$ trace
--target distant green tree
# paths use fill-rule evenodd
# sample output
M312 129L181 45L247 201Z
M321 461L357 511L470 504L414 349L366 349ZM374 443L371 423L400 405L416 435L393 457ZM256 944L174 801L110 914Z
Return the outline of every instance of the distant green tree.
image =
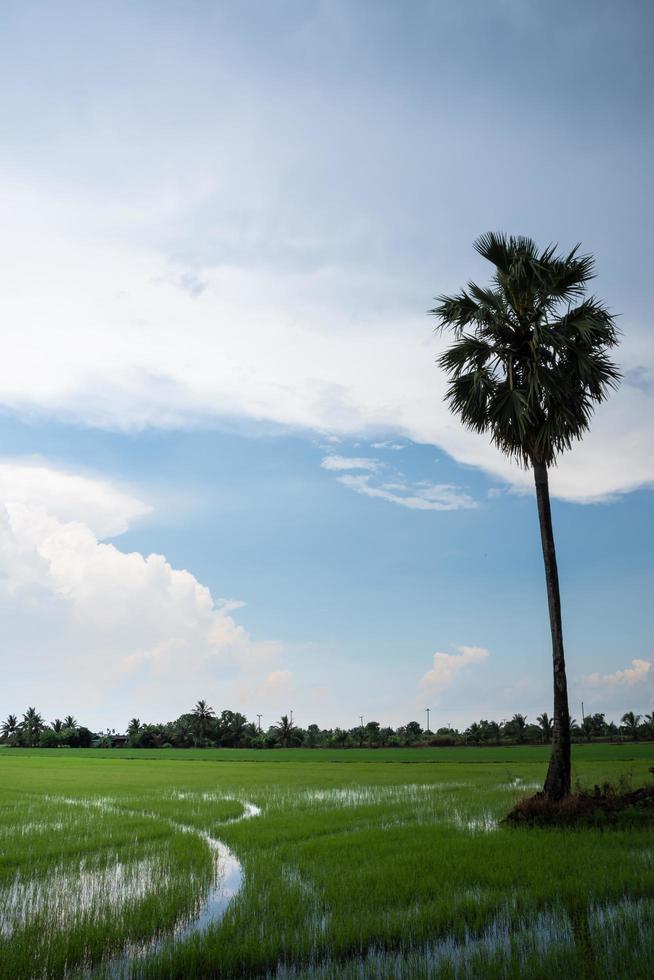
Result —
M617 725L613 722L608 722L606 726L606 733L609 737L612 743L616 736L620 737L619 736L619 729Z
M231 721L229 728L229 732L231 743L233 747L240 747L245 736L248 725L247 719L241 712L234 712Z
M496 722L491 720L482 719L479 723L481 731L481 740L487 742L494 742L495 744L499 744L501 729L500 725Z
M393 728L388 726L381 728L379 735L380 743L383 746L397 744L397 742Z
M432 313L438 318L440 330L451 330L455 340L438 361L450 379L445 399L470 430L489 433L494 444L505 454L534 472L551 629L554 696L552 749L544 789L549 798L560 799L569 794L571 782L571 752L568 702L559 583L548 484L548 468L588 429L594 408L619 383L620 373L607 355L619 343L613 315L596 299L585 295L594 273L594 258L578 254L578 247L566 255L557 255L555 245L540 251L531 239L490 232L479 237L473 247L495 267L490 287L481 287L472 282L456 296L440 296Z
M38 744L42 748L58 748L62 743L61 736L52 728L45 728L40 734Z
M583 734L589 743L594 733L594 728L591 716L585 716L580 727L580 729Z
M79 748L90 748L93 740L93 736L91 732L87 727L78 725L73 729L66 729L64 736L66 741L69 746Z
M294 741L295 731L287 715L283 715L278 723L274 726L273 726L278 735L279 743L286 748L290 746Z
M205 739L209 723L215 714L214 710L205 700L201 699L196 704L193 709L192 713L195 717L197 734L201 740Z
M405 741L409 745L414 745L421 739L422 733L422 726L416 721L409 721L404 727L403 732Z
M314 723L308 726L307 731L307 737L305 743L308 748L315 748L318 746L320 739L320 727Z
M365 740L369 746L375 747L379 745L381 740L381 728L379 722L375 721L370 721L365 726Z
M19 723L16 715L9 714L0 727L0 738L4 741L13 746L17 742L19 733Z
M335 745L341 748L344 748L348 741L349 735L347 731L343 729L337 727L333 732L332 741Z
M638 739L639 735L639 727L641 716L642 715L636 714L632 711L628 711L622 716L621 721L625 733L631 737L634 741Z
M40 736L46 726L43 717L38 713L34 707L28 707L27 711L24 713L21 727L25 737L27 746L34 746L38 744Z
M472 742L477 745L483 740L483 729L479 723L473 722L466 731L467 740Z
M527 716L520 713L516 713L511 720L506 723L505 728L506 733L515 741L521 744L526 740L527 720Z
M170 738L172 745L179 748L187 748L193 745L196 731L197 720L193 714L189 712L182 715L171 725Z
M542 743L548 743L551 741L553 725L552 720L545 711L541 715L537 716L537 722L540 728L542 735Z

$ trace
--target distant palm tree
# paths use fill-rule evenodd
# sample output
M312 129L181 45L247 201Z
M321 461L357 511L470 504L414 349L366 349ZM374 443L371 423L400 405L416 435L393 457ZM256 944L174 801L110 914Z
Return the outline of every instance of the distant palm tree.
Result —
M484 737L495 742L495 744L499 744L501 733L501 727L498 722L491 720L489 721L482 721L481 724L484 731Z
M439 330L451 329L455 342L438 360L450 379L445 399L470 430L489 433L494 444L505 454L534 472L548 600L552 643L554 694L552 750L544 790L551 799L560 799L571 792L571 756L568 702L558 574L549 497L548 468L588 429L595 404L603 401L621 377L607 353L619 343L614 318L601 302L584 294L594 274L594 259L578 254L578 247L560 257L552 245L541 251L531 239L487 232L474 243L475 250L495 266L492 284L485 289L471 282L456 296L440 296L432 313L439 318Z
M334 743L342 748L344 747L347 741L349 736L347 731L338 727L334 730L332 738Z
M203 740L206 736L206 732L209 721L215 714L213 708L204 700L199 700L196 704L192 712L195 717L199 736Z
M284 747L288 747L293 739L294 729L287 715L283 715L278 723L274 727L278 734L280 743Z
M553 725L552 720L545 711L541 715L537 716L537 721L542 733L542 743L549 743L551 739Z
M57 734L61 734L65 726L61 719L57 718L51 724L52 730Z
M34 707L29 707L23 716L23 720L21 726L26 735L27 741L30 746L34 746L38 741L40 735L46 726L44 720Z
M10 713L0 727L0 737L5 741L11 742L15 741L19 728L17 716Z
M612 743L614 736L619 735L619 730L617 725L613 722L609 722L606 726L606 730Z
M131 719L127 728L127 734L131 736L136 735L140 731L141 727L140 719L136 718Z
M628 711L621 717L621 722L627 734L631 736L633 740L637 740L638 736L638 729L642 715L636 714L632 711Z
M63 724L64 728L71 730L76 730L78 727L78 723L76 719L72 715L68 715L63 719Z
M507 723L506 728L516 741L520 743L524 742L526 736L527 722L527 716L521 713L516 713L511 720Z
M589 716L584 716L581 727L581 732L585 735L588 742L590 742L594 731L593 719Z
M483 729L479 723L473 722L469 727L465 733L468 739L470 739L473 743L478 745L482 739L483 735Z
M230 733L232 737L234 746L238 748L248 727L247 719L241 712L234 712L230 725Z

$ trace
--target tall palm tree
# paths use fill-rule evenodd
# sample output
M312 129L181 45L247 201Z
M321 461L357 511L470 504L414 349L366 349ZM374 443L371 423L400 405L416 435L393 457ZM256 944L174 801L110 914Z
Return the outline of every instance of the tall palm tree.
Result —
M61 719L57 718L51 724L52 730L57 734L61 734L65 726Z
M534 473L547 591L553 655L554 704L552 750L544 790L553 799L560 799L570 792L571 767L568 701L558 575L549 496L548 469L588 429L595 404L602 402L621 377L607 353L619 343L614 318L603 304L585 292L594 274L594 257L578 254L578 246L566 255L556 255L556 245L540 250L531 239L487 232L474 243L475 250L496 267L490 286L483 288L472 282L456 296L441 296L432 312L439 320L439 330L451 329L455 342L438 360L450 379L445 399L470 430L487 433L502 452Z
M63 723L64 728L71 730L75 730L78 728L78 724L77 720L73 716L69 714L64 718Z
M210 720L215 714L214 710L206 701L201 699L195 705L192 712L196 719L197 727L200 738L205 739L207 726Z
M127 730L127 734L130 736L136 735L140 732L141 726L140 719L136 718L132 718L129 723Z
M4 741L13 742L18 734L18 728L19 728L17 716L10 713L0 727L0 736Z

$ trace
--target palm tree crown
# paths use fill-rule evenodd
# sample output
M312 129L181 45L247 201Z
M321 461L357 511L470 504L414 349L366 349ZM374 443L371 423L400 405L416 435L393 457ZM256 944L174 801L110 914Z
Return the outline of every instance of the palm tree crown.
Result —
M496 266L491 285L483 289L472 282L456 296L441 296L431 313L439 318L439 329L452 329L456 341L438 360L450 379L446 399L467 427L479 432L488 431L498 448L527 467L536 460L548 466L588 428L595 403L602 401L617 384L621 375L606 353L619 342L613 315L595 297L585 297L588 282L595 276L593 256L578 254L579 245L566 255L556 256L554 245L540 251L530 238L487 232L473 244L477 252Z
M10 713L0 727L0 736L4 739L9 739L16 735L18 730L18 720L16 715L11 714Z
M193 710L193 714L198 718L202 720L206 720L210 718L214 715L214 710L205 700L201 699L196 704Z
M287 747L293 739L294 729L292 723L287 715L282 715L280 720L274 727L278 734L282 746Z

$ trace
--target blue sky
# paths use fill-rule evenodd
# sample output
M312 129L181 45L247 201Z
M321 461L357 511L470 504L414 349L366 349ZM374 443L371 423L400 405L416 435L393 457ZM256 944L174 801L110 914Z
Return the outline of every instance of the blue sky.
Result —
M71 711L95 727L174 717L200 697L270 722L292 707L299 722L354 725L360 715L396 725L431 708L434 724L546 711L551 703L547 615L537 521L529 479L448 415L435 359L440 348L426 313L434 295L489 276L470 244L483 230L500 228L569 246L580 240L598 259L597 293L621 316L623 388L598 412L591 433L552 475L573 710L653 711L651 619L654 457L654 347L648 313L652 173L650 13L642 3L463 2L361 3L5 4L0 15L0 114L4 356L0 368L0 604L4 626L0 715L34 703L49 717Z

